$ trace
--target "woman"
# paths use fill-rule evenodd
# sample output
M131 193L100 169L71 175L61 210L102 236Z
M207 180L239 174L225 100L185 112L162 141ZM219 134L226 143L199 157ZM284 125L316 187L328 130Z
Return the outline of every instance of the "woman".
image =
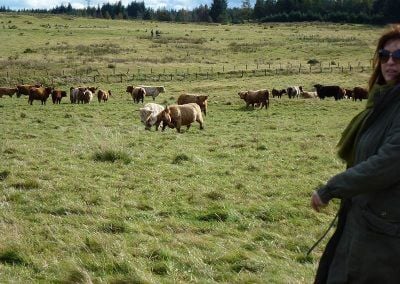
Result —
M311 199L311 207L318 212L334 198L341 199L341 204L338 214L339 218L336 230L326 247L320 261L316 277L315 283L400 283L400 117L400 26L393 26L391 30L382 35L378 43L374 58L374 70L369 81L369 96L366 109L356 116L350 123L343 133L338 145L339 149L338 154L347 164L347 170L333 177L322 187L313 193Z

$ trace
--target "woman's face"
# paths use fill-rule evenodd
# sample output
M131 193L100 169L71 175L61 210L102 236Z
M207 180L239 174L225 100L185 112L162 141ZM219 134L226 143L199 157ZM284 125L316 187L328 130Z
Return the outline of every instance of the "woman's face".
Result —
M380 57L381 59L381 65L382 75L386 82L393 80L399 80L400 76L400 57L399 59L400 51L400 39L394 39L396 40L391 40L387 42L384 46L383 51L384 54ZM397 51L394 55L392 54L396 51Z

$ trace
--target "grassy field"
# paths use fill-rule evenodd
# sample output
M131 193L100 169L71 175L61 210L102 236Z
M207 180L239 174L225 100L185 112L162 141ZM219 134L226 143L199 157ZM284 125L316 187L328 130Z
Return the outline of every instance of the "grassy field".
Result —
M342 100L272 99L269 110L248 110L236 94L242 89L281 88L291 85L302 85L309 91L314 83L337 84L347 87L366 84L370 73L354 71L214 78L197 80L129 82L129 84L163 84L167 91L156 98L156 103L171 104L184 91L209 94L209 109L203 131L195 123L190 130L178 135L173 128L163 132L145 131L137 115L141 104L134 104L125 91L127 82L96 82L100 88L113 90L113 95L106 104L71 105L65 98L60 105L42 105L37 101L30 107L25 97L0 98L0 283L306 283L311 283L323 245L319 245L309 258L305 257L307 250L324 231L336 212L337 202L318 215L309 208L310 194L315 187L343 169L345 165L336 158L335 147L341 132L351 118L364 107L364 103ZM275 65L291 63L306 65L308 60L369 65L376 39L383 28L357 25L308 24L228 25L200 25L129 21L121 21L1 14L0 74L3 86L11 86L21 80L50 82L61 69L71 75L84 64L100 74L140 69L159 71L191 68L195 70L225 65L228 70L246 64ZM80 77L69 78L58 76L55 87L66 89L83 83ZM163 32L159 38L150 38L151 28Z

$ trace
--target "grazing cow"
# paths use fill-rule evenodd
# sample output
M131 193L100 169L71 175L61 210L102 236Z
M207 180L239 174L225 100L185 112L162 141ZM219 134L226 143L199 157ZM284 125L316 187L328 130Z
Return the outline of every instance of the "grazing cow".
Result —
M307 99L310 98L318 98L317 92L303 91L302 93L301 91L300 97L303 98Z
M106 91L100 89L97 94L98 100L100 104L102 100L104 102L108 101L109 96L111 96L112 95L110 90L109 89L107 93Z
M265 106L266 110L268 108L269 104L269 91L265 89L266 90L261 90L251 91L253 90L246 91L242 91L238 92L239 97L245 101L246 103L246 108L250 105L252 105L253 109L255 104L260 104L260 109L261 109Z
M145 130L150 130L153 125L155 125L156 129L157 131L162 120L157 120L159 113L160 113L164 110L164 106L158 104L152 103L147 103L144 107L139 110L141 122L145 125Z
M204 129L204 123L200 107L197 103L189 103L182 105L172 105L168 106L162 111L158 114L157 119L157 123L163 122L163 126L162 130L164 130L167 125L171 128L176 128L178 133L182 132L180 127L186 125L188 130L193 122L197 121L200 125L200 130Z
M356 101L357 99L361 101L364 99L368 99L368 90L362 87L354 87L353 90L353 101Z
M61 102L62 97L66 97L67 95L66 91L58 90L53 90L51 94L52 98L53 104L60 104Z
M291 86L287 88L287 92L289 99L294 98L298 98L302 91L303 91L302 86Z
M33 104L33 100L40 100L42 105L46 104L46 101L50 95L53 89L52 87L32 87L31 89L30 87L28 103L32 105Z
M319 84L314 85L314 86L320 99L323 99L327 97L334 97L336 101L337 100L343 99L345 94L345 90L339 86L335 85L329 86L324 86L320 84Z
M0 87L0 99L3 95L7 95L11 97L19 90L16 88Z
M146 92L145 95L146 96L152 96L154 102L155 98L160 94L158 93L164 93L165 91L165 87L163 86L144 86L140 85L139 87L140 87L144 88Z
M16 94L18 98L22 95L24 95L29 96L30 92L30 90L32 87L36 87L37 88L42 87L42 84L38 84L30 85L26 84L24 85L17 85L17 94Z
M186 94L181 94L178 98L177 102L179 106L180 105L181 105L189 103L197 103L200 107L200 108L204 113L205 116L207 112L207 107L208 103L207 102L208 96L204 95Z
M278 90L274 88L273 90L272 88L271 94L272 92L272 97L274 98L276 97L281 98L283 94L286 94L287 93L286 89L284 89Z

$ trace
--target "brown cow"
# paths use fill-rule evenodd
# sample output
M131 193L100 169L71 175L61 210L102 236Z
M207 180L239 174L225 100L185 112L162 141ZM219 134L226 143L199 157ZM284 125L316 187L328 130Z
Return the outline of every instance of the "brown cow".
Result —
M245 101L246 103L246 108L250 105L252 105L253 109L255 104L260 104L260 109L264 107L267 109L269 105L269 91L265 89L264 90L260 90L252 91L253 90L246 91L242 91L238 93L239 97Z
M100 89L97 94L99 103L103 100L103 102L109 101L108 100L109 96L111 96L111 92L109 89L107 93L106 91Z
M134 102L139 103L141 99L142 103L143 103L144 99L145 94L146 96L146 92L144 88L142 87L127 86L126 92L130 93Z
M207 102L208 96L204 95L187 94L183 94L179 96L177 101L178 105L181 105L189 103L197 103L200 107L200 108L204 113L205 116L207 112L207 107L208 103Z
M358 98L361 102L364 99L368 99L368 90L364 88L360 87L354 87L353 90L353 101L356 101Z
M52 87L31 87L29 91L29 96L28 103L33 104L33 100L40 100L42 105L47 103L46 102L46 101L50 95L53 89Z
M60 104L61 102L62 97L66 97L67 95L66 91L58 90L53 90L51 93L53 104Z
M11 97L19 90L16 88L0 87L0 99L3 95L7 95Z
M200 107L197 103L189 103L182 105L172 105L165 107L165 109L158 114L156 123L159 125L163 121L163 125L162 130L164 130L167 125L171 128L176 128L178 133L180 133L180 127L186 125L188 130L193 122L197 121L200 125L200 130L204 129L204 123Z
M32 85L27 84L23 85L17 85L17 94L16 94L18 98L22 95L30 96L29 95L30 93L30 89L33 87L39 88L42 87L42 84L36 84Z

